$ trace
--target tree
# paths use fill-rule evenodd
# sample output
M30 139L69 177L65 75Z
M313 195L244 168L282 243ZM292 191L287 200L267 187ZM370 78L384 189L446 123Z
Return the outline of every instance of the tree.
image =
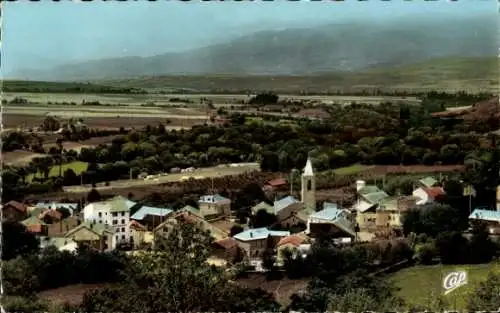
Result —
M9 221L4 221L2 224L3 237L3 241L2 260L9 260L16 257L16 256L23 255L38 251L39 247L39 243L37 238L31 233L21 224L17 222Z
M69 168L64 171L63 182L64 185L69 186L79 184L79 180L77 175L76 174L73 169Z
M477 222L472 225L470 244L469 243L470 250L469 254L471 257L471 261L475 263L486 263L491 262L496 253L498 248L496 244L491 241L487 227L485 223Z
M181 312L222 311L240 308L244 305L250 305L244 309L250 311L276 309L276 303L270 296L262 297L262 292L253 293L234 285L229 279L229 274L214 266L209 265L206 261L210 253L210 248L211 239L208 233L193 225L188 224L181 221L168 225L166 233L157 237L154 245L155 252L140 254L133 258L131 263L125 273L126 281L119 286L90 292L84 296L82 309L86 311L135 311L148 313L157 312Z
M467 252L468 248L468 242L466 238L464 238L461 232L453 231L448 231L439 234L436 238L436 247L439 253L441 260L442 264L462 264L467 262L470 257Z
M230 236L233 237L235 235L244 231L243 227L239 225L235 225L231 227L230 232Z
M268 212L264 209L262 209L257 211L257 213L253 217L251 223L253 228L267 227L271 226L277 222L277 216Z
M468 295L468 299L467 308L469 312L476 311L497 311L500 307L500 274L490 273L487 278L487 279L480 283L479 286Z
M87 201L91 203L92 202L97 202L101 200L101 196L99 192L94 188L92 188L88 194L87 197Z
M348 291L342 294L334 293L329 297L328 306L328 312L364 312L368 311L383 312L390 312L400 308L401 304L399 300L393 297L381 300L375 298L366 290L362 288L357 288Z

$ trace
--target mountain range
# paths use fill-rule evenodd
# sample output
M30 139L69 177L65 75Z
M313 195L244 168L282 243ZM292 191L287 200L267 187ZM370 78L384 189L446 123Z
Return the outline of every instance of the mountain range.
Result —
M340 23L333 23L319 27L261 31L221 43L183 52L169 53L148 57L121 57L89 61L59 66L48 70L33 70L27 69L9 74L8 78L36 80L86 80L126 78L145 76L225 74L234 75L302 75L341 72L353 72L385 67L394 67L413 64L435 58L456 57L489 57L498 55L498 21L495 15L477 15L458 19L451 17L420 19L415 18L395 19L386 22L362 20Z

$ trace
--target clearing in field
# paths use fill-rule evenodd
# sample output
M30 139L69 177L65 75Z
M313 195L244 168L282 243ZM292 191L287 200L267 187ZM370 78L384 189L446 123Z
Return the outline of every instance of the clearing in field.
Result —
M70 163L62 164L62 171L63 175L64 173L67 169L71 169L76 173L74 174L78 175L87 170L88 166L88 163L79 161L75 161ZM59 175L59 166L55 166L51 167L49 174L49 177L55 177ZM27 176L27 182L31 181L34 177L43 177L43 173L39 172L38 173Z
M500 263L489 263L491 264L468 265L445 265L417 266L401 270L391 275L390 280L401 290L397 293L404 299L406 303L423 306L429 303L431 297L436 297L445 293L442 285L443 277L453 271L462 270L467 271L468 277L468 283L444 296L447 302L447 307L451 309L460 310L464 310L467 304L468 294L474 290L480 282L485 280L490 272L494 271L500 273Z
M335 169L333 172L337 175L351 175L374 168L374 166L371 166L359 164L354 164L349 166Z

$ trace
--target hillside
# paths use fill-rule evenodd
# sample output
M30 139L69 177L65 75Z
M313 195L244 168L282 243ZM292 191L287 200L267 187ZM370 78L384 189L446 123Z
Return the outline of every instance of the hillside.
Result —
M49 70L35 71L25 70L10 76L20 79L43 80L91 80L109 78L128 78L140 76L185 75L209 75L224 73L232 76L261 75L305 75L336 72L357 72L375 68L401 66L417 63L436 58L463 57L486 57L497 56L497 21L495 15L473 16L456 21L453 17L429 19L424 22L416 19L393 20L385 22L361 21L353 21L349 23L325 25L321 27L259 32L227 42L180 53L170 53L149 57L133 57L106 59L66 65Z
M442 58L405 66L369 70L356 73L331 73L318 75L288 76L251 75L243 76L239 75L169 76L144 77L128 79L105 80L101 83L119 87L129 87L155 89L170 92L174 91L205 92L224 91L228 92L257 91L272 90L283 93L304 92L317 93L341 91L346 92L358 92L363 90L376 89L390 91L394 90L419 92L429 90L437 90L448 91L465 90L471 92L487 91L494 92L499 91L499 63L496 57L488 58Z

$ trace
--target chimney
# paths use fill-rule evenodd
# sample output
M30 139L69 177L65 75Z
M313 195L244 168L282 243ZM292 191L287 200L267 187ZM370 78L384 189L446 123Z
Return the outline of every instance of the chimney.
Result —
M357 180L356 183L356 191L358 191L359 192L362 188L366 186L366 182L363 180Z

